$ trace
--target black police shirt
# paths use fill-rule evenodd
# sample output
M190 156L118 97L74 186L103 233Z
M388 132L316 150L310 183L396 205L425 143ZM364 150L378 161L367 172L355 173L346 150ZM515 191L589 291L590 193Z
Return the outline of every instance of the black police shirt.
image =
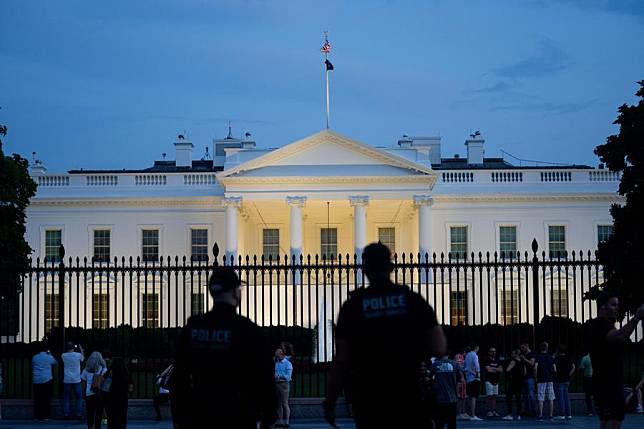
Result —
M189 418L195 426L205 421L214 422L236 422L242 426L243 421L253 425L269 402L274 399L274 371L271 352L258 326L248 319L237 314L234 307L226 304L217 304L213 310L204 314L191 317L182 331L179 341L173 377L178 384L176 394L181 405L179 413L183 418Z
M433 308L419 294L410 291L408 287L390 283L385 285L374 285L354 291L339 312L336 333L336 339L348 341L350 352L350 389L356 400L387 397L390 401L397 400L404 401L408 396L413 400L419 393L419 370L421 362L429 357L428 330L438 325Z
M593 368L593 385L609 384L615 386L623 384L623 348L620 342L609 342L606 338L609 332L615 329L615 321L605 318L599 317L586 322L585 330L586 339Z

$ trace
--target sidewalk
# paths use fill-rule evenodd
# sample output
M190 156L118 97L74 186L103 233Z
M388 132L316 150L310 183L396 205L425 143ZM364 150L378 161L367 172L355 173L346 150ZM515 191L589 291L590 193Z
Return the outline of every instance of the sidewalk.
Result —
M532 419L526 419L519 421L502 421L498 419L490 419L479 422L457 421L457 427L472 429L477 428L486 429L508 427L515 429L535 428L544 429L593 429L598 428L598 421L596 417L579 416L571 420L548 422L539 422ZM40 423L32 421L12 421L0 420L0 429L38 429L53 428L57 429L70 428L80 429L86 427L85 422L51 421ZM128 429L172 429L172 424L168 421L161 422L141 420L129 420ZM291 422L291 429L326 429L330 427L321 420L296 420ZM644 428L644 415L628 414L624 422L623 429L635 429ZM355 428L352 420L340 419L337 425L342 429L351 429Z

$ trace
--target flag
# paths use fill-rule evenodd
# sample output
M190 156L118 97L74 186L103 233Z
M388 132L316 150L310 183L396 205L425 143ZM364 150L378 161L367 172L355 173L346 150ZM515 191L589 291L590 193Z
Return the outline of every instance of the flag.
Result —
M331 51L332 47L328 40L325 40L325 42L323 46L320 50L321 52L325 54L329 54Z
M328 60L325 60L326 71L330 71L334 70L334 67L332 63L327 59Z

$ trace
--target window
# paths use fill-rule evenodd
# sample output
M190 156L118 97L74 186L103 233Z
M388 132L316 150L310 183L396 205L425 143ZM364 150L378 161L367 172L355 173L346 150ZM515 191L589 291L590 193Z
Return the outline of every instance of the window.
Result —
M105 329L109 327L109 300L107 294L94 294L92 298L92 327Z
M99 262L109 262L110 258L110 254L111 230L93 230L93 255L94 261Z
M151 328L158 327L159 317L159 295L156 293L143 293L142 296L142 326L144 327Z
M568 317L568 298L567 293L565 289L552 289L551 292L552 293L551 298L551 315L557 317Z
M549 229L549 257L552 259L561 258L565 257L566 246L565 237L565 226L554 226L552 225L548 227Z
M191 260L197 262L208 262L208 229L191 229Z
M500 258L509 258L516 257L517 247L517 230L516 226L501 226L499 229L499 242Z
M60 326L60 316L59 295L51 293L45 293L44 300L44 309L45 333L49 332L53 328Z
M507 289L499 291L502 299L502 305L501 324L506 325L513 324L518 322L519 295L518 291L511 288L507 288Z
M45 262L58 263L60 262L59 252L59 248L62 243L62 230L59 229L55 230L45 230Z
M144 229L142 232L142 252L143 262L149 262L158 261L159 257L159 230L148 230Z
M604 242L605 241L610 237L613 235L613 225L598 225L597 228L597 239L598 243Z
M384 245L388 247L392 255L395 254L395 228L391 227L384 227L382 228L378 228L378 240Z
M192 293L191 296L191 315L195 315L202 314L205 312L204 305L204 294L200 293Z
M452 291L450 294L450 324L455 326L458 325L465 325L467 316L467 291Z
M265 261L269 261L269 259L273 261L277 260L279 256L279 229L267 228L263 230L263 254Z
M467 226L451 226L450 229L450 250L452 258L465 259L467 252L468 248L467 235Z
M321 257L328 260L332 260L336 258L337 254L337 228L321 228Z

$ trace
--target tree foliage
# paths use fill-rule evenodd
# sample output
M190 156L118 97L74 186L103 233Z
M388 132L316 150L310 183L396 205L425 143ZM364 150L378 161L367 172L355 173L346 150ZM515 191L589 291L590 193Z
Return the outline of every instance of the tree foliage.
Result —
M640 101L634 105L623 104L619 109L619 114L614 123L620 126L619 134L608 136L605 144L596 147L595 152L611 171L623 173L618 191L626 200L625 205L615 204L610 208L614 224L614 234L606 241L599 244L599 259L605 267L606 282L603 287L617 289L626 310L633 312L644 302L644 285L641 278L644 273L644 127L644 80L638 82L640 88L636 94Z
M0 299L5 301L14 298L19 291L19 274L27 269L29 262L29 256L32 250L25 239L26 209L30 200L35 194L37 185L31 178L28 172L28 161L17 154L5 156L1 138L7 134L7 127L0 124Z

